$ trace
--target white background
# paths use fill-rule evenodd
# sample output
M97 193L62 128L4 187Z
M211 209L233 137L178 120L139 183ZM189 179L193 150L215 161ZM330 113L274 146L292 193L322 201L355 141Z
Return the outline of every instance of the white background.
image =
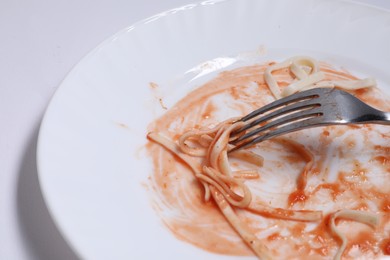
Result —
M123 28L128 26L139 20L166 10L193 2L193 0L68 0L64 1L42 0L0 0L0 7L0 259L43 259L70 260L77 259L58 231L45 206L39 185L35 159L38 130L45 109L52 95L72 67L87 53L106 38ZM358 1L390 9L390 0L360 0Z

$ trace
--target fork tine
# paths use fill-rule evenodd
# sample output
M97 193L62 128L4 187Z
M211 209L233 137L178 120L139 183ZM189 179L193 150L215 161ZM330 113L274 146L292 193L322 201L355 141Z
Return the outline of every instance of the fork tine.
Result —
M252 118L264 113L277 108L291 103L313 98L318 97L320 93L319 92L320 89L309 89L311 90L304 91L275 101L256 110L241 118L241 121L247 121L251 119Z
M249 132L232 141L231 144L236 144L261 132L282 125L295 121L306 118L315 117L317 117L322 114L320 107L316 107L310 109L301 111L286 115L286 116L279 118Z
M234 131L234 135L242 132L253 127L269 120L280 116L285 114L299 110L304 109L312 108L320 106L320 103L318 103L318 98L317 100L316 96L310 96L313 98L309 99L303 99L303 101L298 102L291 105L285 106L259 118L253 121Z
M255 144L272 138L277 136L296 131L316 126L322 126L326 125L326 123L322 123L320 116L315 116L317 117L311 117L307 119L296 122L291 123L272 131L270 131L253 139L251 139L245 142L240 143L229 150L229 153L242 148L250 146Z

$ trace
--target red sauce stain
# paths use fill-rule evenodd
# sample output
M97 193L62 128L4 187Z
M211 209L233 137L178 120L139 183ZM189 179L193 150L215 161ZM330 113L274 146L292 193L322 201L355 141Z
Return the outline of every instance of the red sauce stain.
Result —
M299 223L299 222L295 224L290 230L291 234L295 237L300 237L304 235L305 234L304 229L306 228L306 224L304 223Z
M381 210L385 212L390 212L390 193L389 195L388 193L387 198L385 198L382 202L381 206Z
M317 186L313 192L314 193L315 193L322 189L326 189L331 191L333 202L337 197L338 196L344 192L344 189L342 189L340 184L336 182L337 183L324 183Z
M354 161L354 165L352 172L350 174L358 179L363 182L367 181L366 172L367 174L367 169L363 167L359 161L355 160Z
M276 233L275 233L267 237L267 240L270 241L278 240L282 239L282 237L278 232Z
M328 232L329 230L330 214L329 214L325 216L324 217L321 222L311 233L313 233L320 237L324 240L324 238L329 237L329 233Z
M240 93L237 88L232 88L230 91L230 95L236 100L238 100L240 97Z
M378 145L376 145L375 144L374 149L381 152L385 154L389 154L390 152L390 147Z
M344 127L351 129L359 129L363 127L360 125L356 125L350 124L352 125L347 125ZM368 127L368 125L364 125L367 127Z
M385 156L382 155L374 157L374 160L378 161L381 165L386 166L388 164L390 164L390 156Z
M381 243L381 248L382 250L384 255L390 255L390 239L384 239Z
M297 190L289 195L288 200L288 205L293 206L294 204L303 202L308 198L302 190Z
M281 159L287 162L292 163L296 163L296 162L301 160L301 156L298 154L292 154L284 156Z
M172 136L172 138L174 141L178 141L181 136L181 134L176 134Z
M321 256L328 256L331 249L338 244L338 241L335 241L335 240L330 233L330 229L329 225L330 215L326 215L323 219L314 230L313 230L308 233L314 236L313 242L317 245L313 250Z
M322 132L323 136L328 137L330 134L328 130L325 130Z
M350 174L348 173L343 171L339 171L338 175L338 179L337 181L342 184L342 185L348 189L353 190L355 186L355 183L353 182L348 181L348 179L346 177Z
M356 90L355 93L356 96L361 99L365 96L366 96L368 91L370 90L367 89L358 89L360 90Z
M325 256L329 255L329 248L327 247L319 247L321 248L316 248L314 249L317 254L321 256Z
M238 100L242 99L246 99L250 98L250 96L246 90L246 86L244 89L242 86L238 86L236 87L232 87L230 90L230 94L233 99Z
M208 102L203 111L202 110L202 114L201 116L203 119L207 119L211 117L214 112L218 110L218 108L212 103L214 102Z
M353 209L358 210L367 211L369 209L367 203L365 202L360 201L359 204Z
M369 231L365 232L360 232L359 234L355 235L351 238L350 239L349 244L346 249L347 253L352 247L358 247L358 249L362 252L373 251L376 243L376 240L373 235L373 232Z

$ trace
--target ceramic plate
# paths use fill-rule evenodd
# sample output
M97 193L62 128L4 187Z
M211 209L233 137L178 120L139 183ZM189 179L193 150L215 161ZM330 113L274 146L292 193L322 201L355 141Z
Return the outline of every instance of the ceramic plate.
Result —
M91 52L73 69L62 83L49 105L40 129L38 148L38 165L40 182L47 205L60 230L77 254L84 259L232 259L236 257L212 254L176 239L163 224L152 208L147 191L144 187L152 167L142 147L146 142L146 126L165 111L159 103L159 98L164 98L165 106L169 107L191 90L221 71L232 67L272 60L280 60L296 54L310 55L348 69L352 72L377 78L381 87L390 91L390 14L386 11L345 1L287 0L232 0L224 1L208 0L170 10L151 17L125 29L108 39ZM151 82L159 84L159 93L153 93L149 87Z

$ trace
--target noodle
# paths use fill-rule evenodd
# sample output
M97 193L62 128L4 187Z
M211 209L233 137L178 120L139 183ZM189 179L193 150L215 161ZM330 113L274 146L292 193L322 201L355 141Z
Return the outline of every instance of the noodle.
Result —
M340 260L345 250L347 243L347 239L337 228L335 222L338 218L350 220L360 222L368 225L375 228L378 225L379 221L378 216L375 215L368 212L359 211L351 210L341 210L332 214L331 218L330 219L330 224L331 232L335 234L341 241L342 243L337 253L334 258L336 260Z
M275 98L277 99L305 90L315 87L339 87L348 90L354 90L364 88L372 87L376 85L376 81L371 78L361 80L345 81L322 81L325 77L324 73L319 70L319 66L317 61L309 57L299 56L288 59L281 63L276 64L267 68L264 75L266 82ZM289 68L290 72L298 79L290 84L281 92L278 84L276 80L272 75L272 72L284 68Z
M157 132L148 132L148 139L164 147L184 162L191 170L194 176L202 185L204 189L204 200L208 201L212 198L216 203L226 219L238 234L260 259L271 259L271 250L259 240L235 212L236 209L246 210L262 217L304 222L319 222L323 220L323 212L316 210L297 210L271 207L258 198L254 201L252 192L245 182L246 180L257 179L261 177L258 171L252 169L232 170L230 159L232 158L262 168L264 161L263 157L249 150L238 150L231 153L227 152L234 146L228 143L232 140L232 133L244 124L235 118L222 122L211 128L204 128L187 131L180 135L177 143ZM297 56L280 63L272 64L264 70L264 80L272 94L276 99L307 89L317 87L337 87L350 90L372 87L376 85L375 80L370 78L359 80L325 80L325 74L321 71L319 63L313 58L302 56ZM363 223L373 226L378 225L378 217L369 212L353 210L341 210L331 214L330 221L330 232L334 238L341 239L341 244L334 259L340 259L347 245L347 239L337 228L335 222L338 218L346 219ZM308 174L313 167L315 158L304 146L292 140L279 138L277 142L283 146L292 150L302 158L305 164L297 181L297 192L304 197ZM287 69L296 78L289 84L281 89L273 73L282 69Z

